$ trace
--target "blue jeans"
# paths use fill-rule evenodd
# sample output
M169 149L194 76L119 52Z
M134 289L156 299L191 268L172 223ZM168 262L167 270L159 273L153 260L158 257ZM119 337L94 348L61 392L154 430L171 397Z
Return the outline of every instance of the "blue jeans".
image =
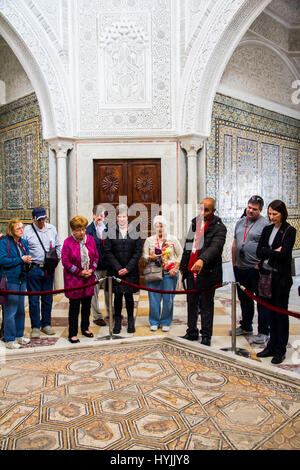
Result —
M51 325L51 315L53 298L53 294L47 294L40 296L34 295L35 296L29 296L29 312L31 320L31 327L39 329ZM43 270L39 266L34 266L28 274L27 283L28 291L49 291L53 290L54 273L50 276L46 276ZM41 319L40 316L40 298L41 297Z
M23 336L24 332L25 317L24 296L22 295L8 295L6 304L4 306L4 338L6 342L10 342L15 340L17 338ZM18 284L7 282L7 290L16 291L26 291L26 282L18 283Z
M149 319L150 325L155 325L170 326L173 318L173 308L174 294L164 294L152 292L148 291L149 301ZM166 290L170 291L176 289L178 275L172 277L168 274L164 274L162 281L154 281L147 283L147 287L155 289ZM162 310L161 307L161 301L162 303Z
M246 331L253 331L253 322L255 306L254 305L254 301L250 298L237 286L238 297L240 301L242 316L240 323L241 328ZM235 280L255 295L258 295L258 288L259 272L256 268L245 269L245 270L234 267ZM270 322L268 309L257 303L258 321L258 333L268 335L269 331Z

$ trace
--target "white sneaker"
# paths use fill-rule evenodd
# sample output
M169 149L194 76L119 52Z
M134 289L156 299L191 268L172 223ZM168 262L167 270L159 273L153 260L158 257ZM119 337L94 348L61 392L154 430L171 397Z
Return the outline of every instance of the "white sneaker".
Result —
M17 349L21 348L20 344L14 341L11 341L6 343L6 348L11 349Z
M18 337L20 338L16 338L16 340L19 344L24 345L28 344L29 342L30 344L30 339L25 337Z
M170 326L165 326L167 325L163 326L162 327L162 331L164 332L168 332L170 330Z
M256 334L258 335L253 335L250 339L251 342L258 344L263 344L267 342L268 336L264 334Z
M150 330L151 331L157 331L158 330L158 326L156 325L151 325Z

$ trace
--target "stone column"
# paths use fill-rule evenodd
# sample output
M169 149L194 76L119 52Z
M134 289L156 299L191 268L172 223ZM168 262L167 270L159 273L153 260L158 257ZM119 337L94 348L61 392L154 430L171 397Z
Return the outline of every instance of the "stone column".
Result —
M180 144L182 148L186 151L187 161L187 205L196 205L198 201L198 173L197 162L198 152L203 146L204 142L204 138L199 136L193 135L188 135L180 138Z
M55 151L56 157L56 206L57 204L56 213L57 214L56 227L60 243L63 244L64 240L68 237L69 231L68 196L67 160L68 152L74 147L74 141L63 139L48 140L51 150ZM56 288L63 288L62 269L60 264L58 269L56 270L55 283Z

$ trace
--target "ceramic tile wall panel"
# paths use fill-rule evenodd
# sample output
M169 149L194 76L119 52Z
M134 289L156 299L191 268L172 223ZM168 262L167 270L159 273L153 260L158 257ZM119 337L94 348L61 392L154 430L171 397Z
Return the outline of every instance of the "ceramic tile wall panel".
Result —
M42 137L42 125L39 107L35 93L0 108L0 228L0 232L5 232L8 220L14 217L19 217L26 223L31 222L31 212L33 207L42 205L49 210L49 192L48 181L49 177L48 160L48 148Z
M231 258L231 248L235 223L241 215L251 194L261 194L265 201L264 215L266 215L266 207L268 203L277 198L284 200L289 208L289 222L298 230L295 248L300 248L300 207L299 200L300 178L299 161L300 142L299 133L300 121L258 107L226 96L217 94L215 100L213 110L211 135L207 145L207 195L216 198L217 203L218 215L222 218L228 229L227 239L224 251L224 260L228 262Z

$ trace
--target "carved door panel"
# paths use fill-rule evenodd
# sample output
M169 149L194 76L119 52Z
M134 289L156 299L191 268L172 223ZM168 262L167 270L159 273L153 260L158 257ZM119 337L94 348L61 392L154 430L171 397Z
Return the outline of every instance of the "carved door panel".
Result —
M119 205L119 196L127 196L127 203L128 207L133 209L133 214L129 217L129 221L134 219L142 222L138 225L141 230L141 235L143 242L152 232L152 223L153 217L159 213L159 207L161 204L161 173L160 160L156 159L135 160L94 160L94 204L105 204ZM157 211L151 211L151 204L157 205ZM140 261L140 274L142 271L142 264Z

